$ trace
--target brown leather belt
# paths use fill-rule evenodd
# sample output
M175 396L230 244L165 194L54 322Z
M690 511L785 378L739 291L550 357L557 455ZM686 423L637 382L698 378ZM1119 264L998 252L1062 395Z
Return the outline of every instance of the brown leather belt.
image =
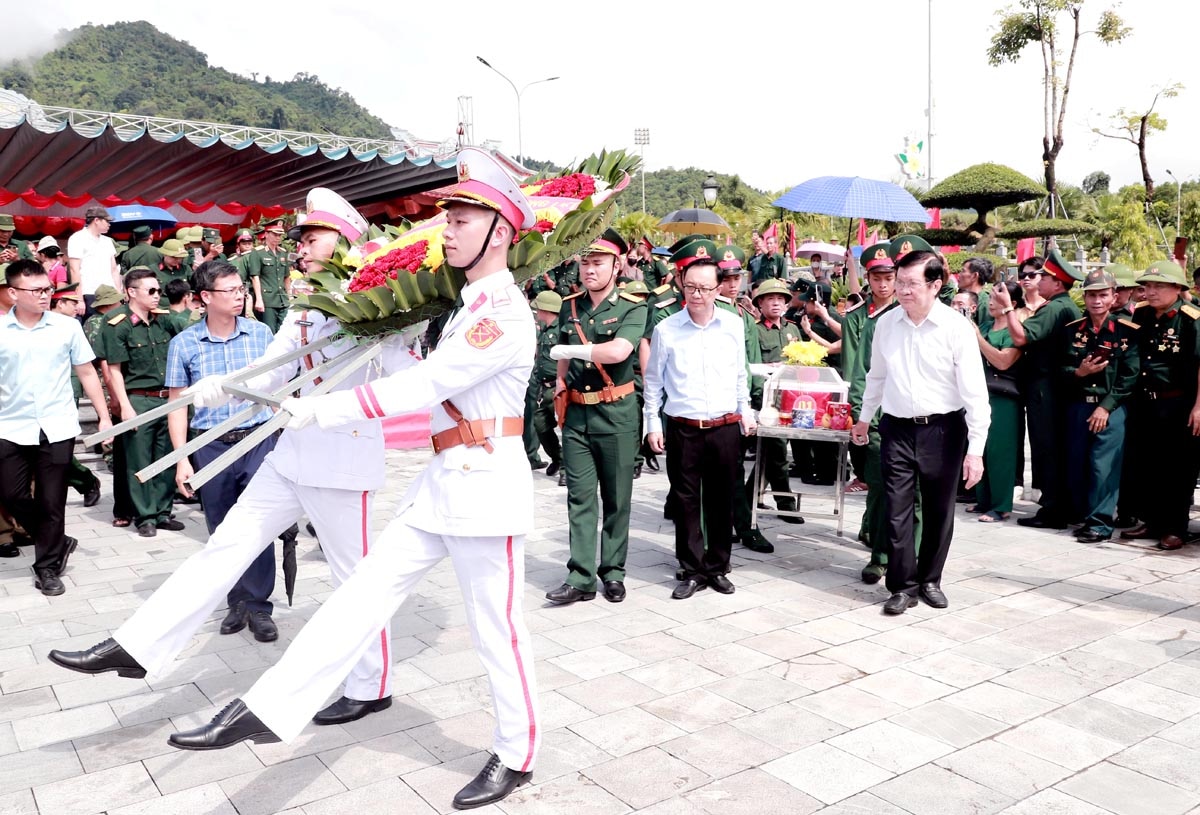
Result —
M169 398L169 389L151 389L127 388L125 392L129 395L134 395L151 398Z
M461 420L456 426L432 435L430 441L435 455L445 450L461 445L470 447L483 446L492 452L488 437L499 437L522 436L524 424L523 417L503 417L501 431L497 432L494 419L478 420Z
M680 417L668 416L669 420L691 427L701 429L707 429L720 427L740 422L742 416L737 413L728 413L722 416L710 419L695 419Z
M605 386L599 390L586 392L568 389L568 400L572 403L577 404L594 405L604 403L613 403L635 392L635 383L631 381L621 385Z

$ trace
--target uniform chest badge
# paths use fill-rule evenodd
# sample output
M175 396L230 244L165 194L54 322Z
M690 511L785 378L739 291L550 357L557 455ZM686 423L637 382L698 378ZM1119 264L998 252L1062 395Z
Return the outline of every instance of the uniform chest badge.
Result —
M619 321L621 317L614 317L606 320L602 320L601 325L608 325Z
M495 342L504 333L493 318L483 318L468 329L465 336L468 344L477 349L485 349Z

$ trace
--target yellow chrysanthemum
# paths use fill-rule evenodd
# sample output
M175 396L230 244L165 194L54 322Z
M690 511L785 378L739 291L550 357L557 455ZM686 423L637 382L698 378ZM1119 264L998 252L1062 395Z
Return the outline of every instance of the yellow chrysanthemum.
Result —
M827 353L827 349L815 342L809 341L793 341L782 348L783 361L787 364L809 366L824 366Z

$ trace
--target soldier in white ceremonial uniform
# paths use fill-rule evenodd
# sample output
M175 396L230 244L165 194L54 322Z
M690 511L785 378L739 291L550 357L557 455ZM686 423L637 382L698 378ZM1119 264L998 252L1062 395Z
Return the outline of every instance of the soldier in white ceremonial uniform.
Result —
M123 676L137 677L164 672L255 557L304 514L308 516L318 533L334 582L340 586L371 548L369 529L374 492L385 484L384 434L378 417L360 417L358 421L327 431L317 428L285 431L205 547L186 561L109 639L83 652L52 651L49 659L64 667L91 674L114 670ZM344 694L314 717L316 724L341 724L390 706L390 632L387 619L381 620L367 646L337 679L345 681ZM306 260L306 272L317 271L320 261L331 257L341 237L354 244L366 231L366 222L357 211L331 190L317 188L307 198L308 215L300 240L300 256ZM313 311L291 311L260 361L272 359L339 331L340 322ZM267 371L246 383L251 389L270 392L280 389L302 369L309 369L352 349L353 343L339 340L288 366ZM197 406L216 407L228 401L217 376L204 379L194 386ZM391 372L413 366L417 361L398 337L382 356L384 369ZM364 368L334 389L347 392L375 374Z
M492 755L478 775L454 797L455 808L476 808L501 799L530 779L540 740L533 655L522 612L525 537L533 521L532 479L522 437L525 392L536 353L535 325L528 304L507 268L507 250L518 227L528 229L536 223L532 209L507 172L484 151L466 147L458 155L459 183L441 205L446 209L445 252L447 263L466 272L460 307L449 317L434 352L412 368L348 392L285 401L282 407L293 415L291 426L303 427L314 421L329 433L369 419L431 407L433 458L402 499L398 514L348 580L322 605L276 666L266 672L243 698L233 702L204 727L171 736L172 745L186 749L216 749L249 739L259 742L294 739L427 571L449 555L457 575L475 648L488 674L496 721Z

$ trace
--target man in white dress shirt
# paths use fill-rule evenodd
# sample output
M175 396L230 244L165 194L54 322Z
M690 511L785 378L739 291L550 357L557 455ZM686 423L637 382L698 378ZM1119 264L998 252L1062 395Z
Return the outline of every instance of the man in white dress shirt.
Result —
M916 604L918 595L935 609L949 605L939 585L952 536L956 493L961 471L970 490L983 476L983 453L990 421L988 393L974 328L969 320L936 299L945 273L941 259L930 251L898 252L896 290L900 306L878 319L860 416L871 417L881 405L884 413L879 425L888 535L887 589L893 594L884 605L884 612L897 615ZM923 511L922 538L918 557L913 534L915 489L920 489ZM867 444L869 422L859 421L851 431L855 444Z
M676 553L683 576L671 597L685 600L706 585L723 594L733 594L734 586L728 577L731 543L733 496L741 487L742 467L741 431L751 435L757 427L749 403L743 320L738 314L716 308L718 257L716 245L706 239L698 239L679 249L671 259L672 263L689 262L685 286L686 308L661 321L652 334L649 363L644 375L644 411L647 443L655 454L666 451L668 476L682 508L675 522ZM707 532L707 546L701 524L702 508ZM660 405L664 406L666 425L659 416Z

